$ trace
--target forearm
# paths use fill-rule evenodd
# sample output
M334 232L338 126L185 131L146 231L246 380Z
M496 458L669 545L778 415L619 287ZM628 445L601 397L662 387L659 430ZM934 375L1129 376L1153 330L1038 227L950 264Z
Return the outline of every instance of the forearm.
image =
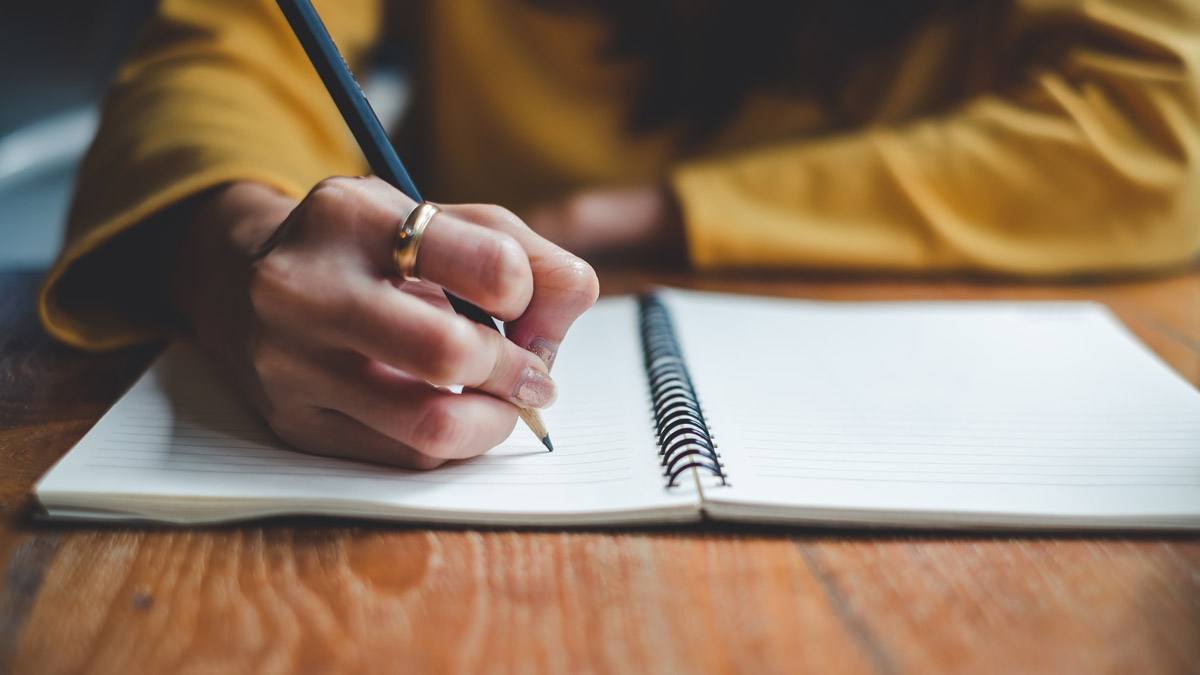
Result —
M679 167L672 178L683 208L692 261L700 267L757 266L926 270L971 269L1031 276L1164 269L1189 263L1200 249L1200 68L1194 48L1200 17L1188 4L1165 0L1156 4L1180 9L1173 25L1164 14L1143 16L1113 9L1119 3L1093 4L1108 11L1067 9L1042 21L1062 21L1061 29L1042 28L1048 55L1024 65L1017 80L967 101L947 113L892 125L881 125L815 142L800 140L741 155Z
M131 239L158 237L144 234L147 228L178 225L177 218L160 218L169 209L226 183L256 180L298 200L319 180L333 173L356 174L364 169L361 157L343 128L340 118L272 0L164 0L106 98L100 130L79 172L64 250L47 276L40 300L43 323L58 338L84 349L106 350L164 334L168 317L144 314L143 308L124 301L126 290L109 282L120 276L140 276L141 285L156 283L158 276L128 245ZM319 3L336 38L351 62L359 62L379 26L375 0ZM61 301L82 294L92 298L80 308Z

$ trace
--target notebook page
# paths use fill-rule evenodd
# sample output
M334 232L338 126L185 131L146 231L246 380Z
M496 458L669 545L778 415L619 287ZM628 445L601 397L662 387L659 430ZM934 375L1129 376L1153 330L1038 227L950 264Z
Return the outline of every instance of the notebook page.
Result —
M1083 303L821 303L681 293L668 295L682 345L733 487L705 490L705 510L717 517L920 525L1153 527L1200 526L1200 395L1138 342L1100 305Z
M656 456L654 431L649 419L649 395L642 368L633 300L602 300L573 327L553 370L561 392L557 403L543 412L556 449L550 454L522 423L506 442L483 456L423 473L296 453L274 437L262 421L211 375L189 345L174 345L39 485L36 493L53 517L132 517L179 522L213 521L292 513L304 513L502 524L539 524L698 519L698 493L693 490L665 490Z

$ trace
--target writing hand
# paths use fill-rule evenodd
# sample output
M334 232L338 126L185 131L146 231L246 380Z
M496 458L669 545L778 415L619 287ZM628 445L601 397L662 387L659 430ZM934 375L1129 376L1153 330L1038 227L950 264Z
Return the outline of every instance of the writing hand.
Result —
M452 459L478 455L506 438L517 420L514 404L544 408L556 395L548 370L571 323L595 301L599 286L594 273L585 262L530 231L517 217L500 207L479 205L443 206L424 234L416 270L422 282L402 282L396 275L391 253L396 228L415 203L378 178L332 178L321 182L299 204L261 184L239 183L222 188L204 202L185 231L173 283L173 300L204 350L231 375L281 438L301 449L319 454L352 457L415 468L431 468ZM441 292L443 287L506 322L507 338L453 313ZM442 388L454 384L466 385L461 395Z

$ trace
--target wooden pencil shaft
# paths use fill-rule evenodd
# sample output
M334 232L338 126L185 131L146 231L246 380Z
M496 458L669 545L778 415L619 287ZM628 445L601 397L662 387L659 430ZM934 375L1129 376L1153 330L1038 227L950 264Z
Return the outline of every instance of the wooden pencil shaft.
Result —
M548 431L540 413L537 409L531 408L519 408L518 409L520 417L539 439L544 439L548 437Z

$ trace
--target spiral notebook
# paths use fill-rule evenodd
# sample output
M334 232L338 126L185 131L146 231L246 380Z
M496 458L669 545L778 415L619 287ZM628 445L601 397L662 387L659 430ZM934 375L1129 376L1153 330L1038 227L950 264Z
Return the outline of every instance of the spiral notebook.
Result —
M963 528L1200 528L1200 394L1131 336L1103 306L1086 303L925 302L919 303L828 303L664 290L648 296L603 299L574 326L554 367L561 398L544 414L557 448L549 454L523 425L502 445L477 458L422 473L302 454L286 447L183 343L172 346L36 487L37 499L51 518L147 520L183 524L308 514L470 524L550 526L721 521Z

